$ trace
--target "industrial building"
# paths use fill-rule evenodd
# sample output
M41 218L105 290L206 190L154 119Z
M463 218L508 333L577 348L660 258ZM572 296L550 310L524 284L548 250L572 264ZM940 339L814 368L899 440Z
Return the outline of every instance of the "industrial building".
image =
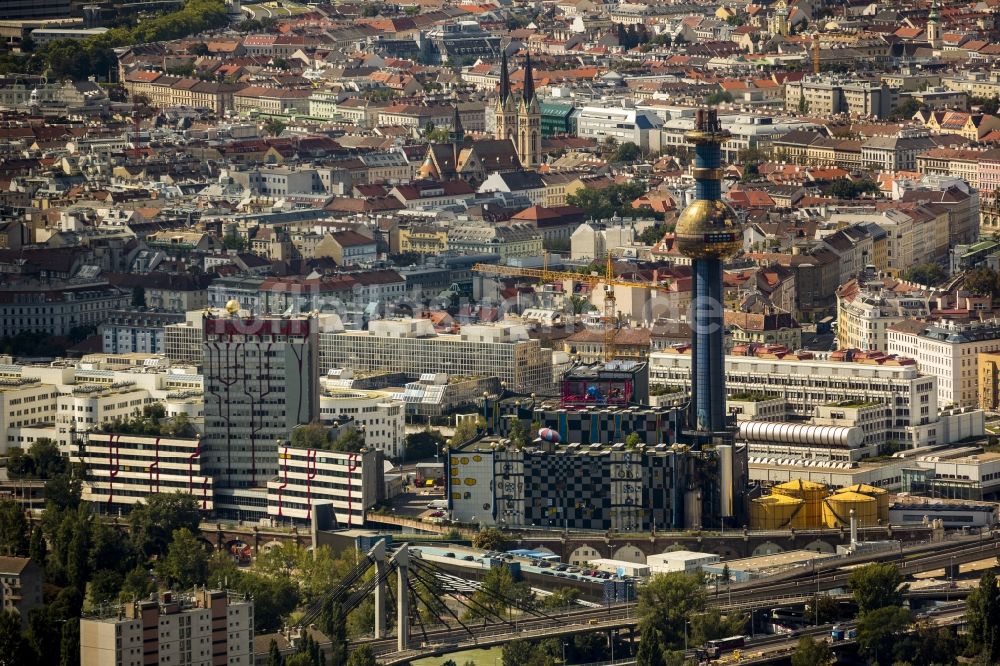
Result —
M682 550L666 552L661 554L654 554L646 556L646 563L653 574L673 572L696 572L711 564L718 563L721 558L716 554Z
M584 445L623 442L631 434L637 435L642 443L648 446L675 443L675 435L683 418L683 413L675 408L638 405L615 408L593 406L585 408L566 409L559 401L533 398L506 398L501 400L490 399L485 403L484 415L491 432L506 437L515 418L526 428L538 427L551 429L557 433L561 442L572 442ZM529 433L533 438L537 433Z
M549 442L519 449L501 438L486 438L452 450L446 460L449 509L454 520L503 527L542 526L569 529L613 530L635 532L719 524L723 519L741 520L741 489L746 487L742 449L727 444L696 452L684 446L660 445L626 450L624 444L556 444Z

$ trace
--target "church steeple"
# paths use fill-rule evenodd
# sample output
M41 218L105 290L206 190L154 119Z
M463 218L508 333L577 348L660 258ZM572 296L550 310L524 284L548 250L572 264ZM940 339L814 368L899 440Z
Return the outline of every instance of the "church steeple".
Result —
M459 103L457 99L454 101L452 125L450 135L451 142L455 144L461 144L465 141L464 130L461 120L459 109Z
M516 144L517 119L516 115L517 111L515 99L511 92L508 62L506 51L502 51L500 82L500 89L495 108L495 119L496 123L495 138L500 140L509 139Z
M510 96L510 82L507 55L505 50L502 55L500 82L499 101L501 105L505 104Z
M926 34L929 45L933 48L941 48L941 31L939 22L938 3L934 0L931 5L926 28Z
M522 165L527 168L535 168L539 166L541 158L541 114L540 105L535 91L533 71L530 58L530 54L526 54L524 69L524 81L522 97L519 105L517 119L517 152Z
M535 92L532 67L530 57L530 53L526 54L524 74L523 100L526 105L531 103L535 96Z

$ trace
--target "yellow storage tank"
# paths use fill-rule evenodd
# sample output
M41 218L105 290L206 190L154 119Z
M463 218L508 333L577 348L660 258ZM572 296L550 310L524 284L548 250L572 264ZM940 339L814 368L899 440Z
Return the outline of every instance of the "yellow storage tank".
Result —
M804 503L799 499L778 495L769 495L752 500L750 507L750 519L751 529L760 530L781 530L788 529L794 526L800 514Z
M802 500L803 505L796 527L803 528L819 528L824 525L823 502L828 493L827 488L824 484L798 479L774 486L771 491L772 495L779 495Z
M857 521L858 527L872 527L878 525L877 504L876 499L868 495L850 491L842 491L832 495L825 499L823 504L825 525L830 528L848 528L850 524L850 511L854 510Z
M881 524L887 525L889 521L889 512L890 498L887 489L865 484L857 484L842 488L835 492L855 492L872 497L876 502L877 517Z

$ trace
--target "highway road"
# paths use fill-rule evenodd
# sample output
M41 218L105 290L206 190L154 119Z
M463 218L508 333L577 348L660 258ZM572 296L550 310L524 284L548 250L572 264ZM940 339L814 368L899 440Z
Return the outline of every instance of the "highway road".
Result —
M885 553L839 559L811 567L802 567L777 577L736 585L709 598L709 604L725 609L743 609L779 605L791 599L801 600L817 592L846 588L851 569L870 561L880 560L896 562L904 576L980 560L1000 555L1000 541L990 535L979 537L927 545ZM638 620L635 614L635 604L626 604L600 609L588 609L559 614L548 618L519 620L513 628L499 623L472 628L472 636L463 628L446 628L427 632L425 637L416 627L411 633L411 644L419 646L402 653L396 652L396 638L361 641L370 645L382 664L400 664L415 658L440 655L471 648L501 644L515 638L535 638L570 634L586 631L634 626ZM766 646L782 642L793 643L801 636L796 636L794 641L786 637L768 637L752 644Z

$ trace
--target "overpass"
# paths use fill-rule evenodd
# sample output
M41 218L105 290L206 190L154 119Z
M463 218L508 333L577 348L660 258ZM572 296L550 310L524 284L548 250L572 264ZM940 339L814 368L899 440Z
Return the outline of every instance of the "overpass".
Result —
M846 588L852 568L871 561L895 561L905 576L942 568L956 568L960 565L1000 555L1000 542L991 535L983 538L960 539L950 543L923 544L914 548L888 552L864 554L795 570L775 577L737 585L709 599L709 604L724 609L751 609L806 601L819 592ZM635 626L639 622L633 603L613 607L547 615L516 621L504 619L471 628L464 625L423 632L423 639L419 647L411 647L409 636L393 641L377 635L376 640L359 641L354 644L369 644L382 664L402 664L417 658L443 655L472 648L498 645L513 640L556 636L595 631L611 631ZM943 596L961 596L961 590L939 590L913 593L914 598L939 598ZM412 558L410 562L417 562L421 558ZM431 572L442 570L432 567Z

